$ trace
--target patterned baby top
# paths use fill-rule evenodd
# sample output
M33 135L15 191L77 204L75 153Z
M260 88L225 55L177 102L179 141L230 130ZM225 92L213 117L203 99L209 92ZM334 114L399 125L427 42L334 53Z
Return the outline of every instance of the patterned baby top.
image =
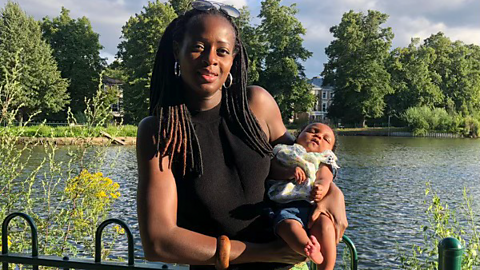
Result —
M305 148L299 144L289 145L280 144L275 146L273 152L278 161L284 166L293 167L297 166L302 168L305 171L307 179L303 184L297 184L294 179L290 181L278 180L268 180L269 188L267 194L271 200L280 203L287 203L292 201L305 200L311 202L309 198L316 179L316 172L319 170L320 162L331 166L332 170L334 171L340 167L336 164L337 158L336 156L330 149L320 153L314 152L307 152Z

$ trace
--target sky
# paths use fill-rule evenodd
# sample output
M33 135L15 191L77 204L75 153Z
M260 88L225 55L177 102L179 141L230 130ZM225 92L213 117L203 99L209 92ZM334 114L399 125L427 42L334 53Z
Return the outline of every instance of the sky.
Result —
M323 71L323 66L328 60L325 54L325 49L334 38L329 31L330 27L339 24L343 13L352 10L365 13L369 10L376 10L388 14L389 18L384 27L391 27L395 35L392 48L408 46L412 37L424 39L440 31L444 32L452 41L460 40L467 44L473 44L480 45L480 0L282 0L281 5L290 5L295 3L298 10L297 16L307 31L304 37L304 46L313 53L313 56L304 63L306 74L308 78L319 75ZM120 40L122 27L130 17L142 11L148 0L16 0L27 14L40 21L44 16L55 17L59 15L62 6L70 10L71 18L86 16L91 22L94 31L100 34L100 43L105 47L101 52L101 56L106 58L109 63L114 60ZM252 16L256 17L260 10L260 0L219 0L219 2L231 4L238 8L246 5L250 10ZM1 8L8 0L0 0ZM258 24L260 20L254 17L253 22Z

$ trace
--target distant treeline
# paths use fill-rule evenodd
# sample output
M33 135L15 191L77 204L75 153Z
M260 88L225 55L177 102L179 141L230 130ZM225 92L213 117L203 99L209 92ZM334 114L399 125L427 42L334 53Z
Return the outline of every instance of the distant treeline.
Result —
M370 121L381 118L385 123L389 117L396 121L402 121L411 127L415 133L424 133L434 130L458 133L468 136L478 137L480 118L480 47L476 45L467 45L460 41L453 42L441 32L434 34L422 41L415 37L407 47L391 49L391 42L394 36L392 28L380 26L386 22L388 15L375 11L370 11L366 14L351 11L344 14L340 24L331 28L334 39L326 49L329 60L323 72L324 84L333 86L335 90L334 100L329 112L329 117L346 124L363 126Z
M351 125L362 126L375 121L386 122L389 117L396 124L407 124L417 131L441 130L475 136L480 120L480 55L480 47L452 41L442 33L433 34L423 41L413 37L411 44L404 48L392 48L393 29L381 26L387 21L388 15L375 11L365 13L351 11L344 14L339 24L329 29L335 38L325 50L329 60L322 73L325 85L333 86L335 90L333 103L329 110L329 119L346 126ZM35 113L38 119L62 120L67 117L67 106L71 108L77 119L81 119L85 109L84 100L93 96L101 83L101 74L122 81L124 113L124 122L135 124L147 114L150 80L154 59L159 41L167 25L180 14L189 9L192 0L170 0L165 3L157 1L148 2L142 11L131 17L124 25L115 61L107 66L106 61L100 57L99 35L93 31L89 19L85 17L72 19L64 7L58 17L36 21L24 12L17 3L7 2L0 14L0 87L14 89L18 92L14 99L0 93L2 103L8 101L10 106L19 106L17 118L21 120ZM293 117L294 113L311 110L315 101L304 73L303 62L313 55L303 47L303 36L307 33L296 16L298 11L294 5L282 6L279 0L263 0L259 14L260 24L253 24L247 7L242 8L240 17L236 19L240 34L249 54L249 83L262 85L276 98L285 120ZM106 100L114 102L118 95L114 90Z

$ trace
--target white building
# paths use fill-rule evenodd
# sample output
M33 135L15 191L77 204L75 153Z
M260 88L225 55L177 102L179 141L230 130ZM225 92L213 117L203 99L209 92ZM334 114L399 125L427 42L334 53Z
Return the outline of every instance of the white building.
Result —
M328 122L327 113L328 113L328 109L331 104L333 100L334 95L334 91L332 87L326 86L322 86L323 78L317 76L308 81L313 86L311 91L315 95L316 99L315 104L312 110L309 114L309 121L314 122L312 121L323 122Z

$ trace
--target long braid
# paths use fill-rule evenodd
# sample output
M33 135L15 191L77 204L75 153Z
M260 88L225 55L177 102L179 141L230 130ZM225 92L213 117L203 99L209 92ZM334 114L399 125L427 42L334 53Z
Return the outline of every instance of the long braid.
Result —
M150 95L150 115L158 117L159 125L157 143L157 152L160 156L160 169L163 170L161 163L163 157L169 157L169 169L173 163L181 165L184 176L188 173L203 174L203 163L199 141L191 120L191 116L182 96L182 81L175 74L175 59L173 51L174 42L181 44L189 23L193 18L207 14L224 16L234 28L236 37L235 44L235 58L231 70L234 80L230 89L223 89L223 97L222 101L226 106L227 120L238 129L237 135L251 148L263 156L271 155L273 149L268 142L266 136L249 107L247 93L247 79L248 59L246 51L240 39L238 29L230 17L215 9L205 11L191 10L180 16L169 24L162 37L157 52L151 80Z

